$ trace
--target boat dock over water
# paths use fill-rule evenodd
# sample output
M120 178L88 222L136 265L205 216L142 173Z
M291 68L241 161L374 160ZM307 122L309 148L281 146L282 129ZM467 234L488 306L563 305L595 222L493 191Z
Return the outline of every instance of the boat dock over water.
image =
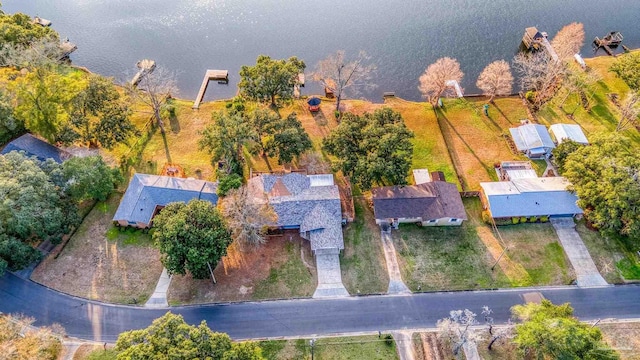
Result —
M612 48L616 48L622 43L623 37L621 33L616 31L612 31L601 39L596 36L593 42L594 52L597 52L601 47L609 56L615 56Z
M194 109L198 109L200 104L201 103L207 89L208 85L210 81L218 81L219 84L228 84L229 81L228 76L228 70L207 70L203 79L200 89L192 107Z
M33 23L45 27L51 26L52 22L49 20L41 18L37 16L33 18Z

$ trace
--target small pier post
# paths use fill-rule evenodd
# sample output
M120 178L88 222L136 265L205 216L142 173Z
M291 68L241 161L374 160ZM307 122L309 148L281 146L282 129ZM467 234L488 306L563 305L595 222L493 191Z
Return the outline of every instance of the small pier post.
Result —
M228 70L207 70L203 79L200 89L192 107L194 109L198 109L200 104L201 103L207 89L208 85L211 80L217 81L220 83L228 84L229 80L228 79Z

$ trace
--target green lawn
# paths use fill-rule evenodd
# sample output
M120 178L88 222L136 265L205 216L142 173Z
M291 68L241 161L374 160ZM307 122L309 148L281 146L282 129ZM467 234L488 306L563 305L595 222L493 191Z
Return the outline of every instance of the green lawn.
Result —
M363 197L356 197L354 201L356 214L354 222L348 225L344 231L345 248L340 258L343 284L351 294L366 294L386 292L389 280L380 236L380 229L375 223L373 214Z
M377 359L384 360L398 359L395 343L392 339L390 345L384 340L385 335L383 333L383 338L379 340L378 336L369 336L326 338L316 339L314 346L314 359L321 360L373 360ZM259 344L263 351L263 356L268 360L282 360L307 359L311 358L311 347L308 339L264 341Z
M476 230L477 224L466 220L461 227L419 227L413 224L402 224L398 230L392 233L403 278L408 287L413 291L479 289L505 287L510 285L508 279L500 268L496 267L494 271L491 270L492 260Z
M629 280L640 280L640 266L639 257L636 252L640 250L640 246L632 244L628 239L618 236L603 236L597 231L587 228L583 219L577 223L576 229L587 247L598 269L608 283L618 284L619 283L624 283L624 279Z

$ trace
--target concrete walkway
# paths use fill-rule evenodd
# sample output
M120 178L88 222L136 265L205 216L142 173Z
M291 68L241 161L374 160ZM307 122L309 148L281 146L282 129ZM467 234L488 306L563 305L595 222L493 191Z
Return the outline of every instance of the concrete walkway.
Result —
M148 308L159 308L168 307L167 295L167 291L171 282L171 278L168 274L167 270L163 268L163 270L155 288L154 292L144 306Z
M480 356L477 348L477 344L472 342L466 342L463 346L463 351L467 360L483 360Z
M396 342L396 346L399 356L400 360L415 360L416 356L415 351L413 344L412 337L413 331L392 331L391 334Z
M603 286L608 285L597 269L587 249L579 235L575 229L575 224L572 218L554 218L550 220L569 259L575 271L577 279L577 285L582 287L587 286Z
M313 298L322 298L343 297L350 296L343 284L341 278L341 273L339 255L339 249L318 249L315 254L318 283L317 287L313 295Z
M389 276L389 281L388 294L410 294L411 292L402 279L397 260L395 248L391 237L390 228L387 230L381 230L381 236L387 268Z

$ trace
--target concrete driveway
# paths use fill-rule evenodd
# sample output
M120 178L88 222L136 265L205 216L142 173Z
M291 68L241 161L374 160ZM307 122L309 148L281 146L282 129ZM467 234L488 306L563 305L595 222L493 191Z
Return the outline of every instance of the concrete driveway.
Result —
M579 235L575 229L575 223L573 218L552 218L550 220L569 259L575 271L577 278L577 285L582 287L589 286L604 286L608 284L600 274L591 257L587 249Z
M339 255L339 249L318 249L315 254L318 283L316 290L313 295L313 298L344 297L349 295L341 280L341 273Z

